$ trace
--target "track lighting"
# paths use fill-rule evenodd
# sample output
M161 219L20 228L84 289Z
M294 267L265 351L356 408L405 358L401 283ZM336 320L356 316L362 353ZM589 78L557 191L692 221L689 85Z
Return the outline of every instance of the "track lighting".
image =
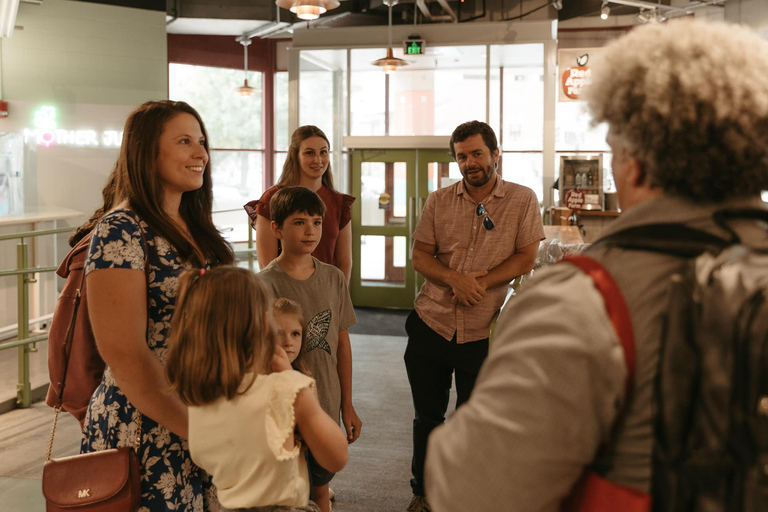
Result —
M607 19L610 13L610 8L607 1L608 0L604 1L601 8L601 12L600 16L603 20Z

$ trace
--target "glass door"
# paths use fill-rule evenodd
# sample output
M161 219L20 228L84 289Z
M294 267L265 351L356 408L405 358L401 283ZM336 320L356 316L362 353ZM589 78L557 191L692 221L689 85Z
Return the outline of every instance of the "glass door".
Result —
M415 201L411 198L415 195L416 151L397 150L355 149L352 154L352 194L358 198L353 205L352 213L353 253L353 266L350 291L353 302L356 306L385 307L411 307L413 298L414 276L409 260L408 242L412 229L411 222Z
M451 159L448 150L397 150L357 149L352 152L352 191L357 200L353 205L353 266L350 291L355 306L411 308L417 291L424 279L414 271L411 262L411 237L427 197L430 193L440 187L442 177L448 178Z
M450 152L447 148L443 150L418 150L417 159L417 199L416 218L413 224L415 229L427 198L432 192L450 185L461 179L461 175L457 164L451 156ZM424 282L424 277L416 271L414 297ZM412 240L408 243L412 245Z

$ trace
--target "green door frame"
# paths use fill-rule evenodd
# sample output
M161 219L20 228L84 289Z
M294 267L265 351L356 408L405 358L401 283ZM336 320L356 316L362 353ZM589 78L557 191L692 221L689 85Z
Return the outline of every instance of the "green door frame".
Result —
M411 308L416 294L424 281L423 277L414 271L411 260L412 242L411 237L420 217L420 213L429 194L428 173L428 164L432 162L448 163L453 161L448 150L390 149L353 149L351 161L352 194L359 199L352 205L352 237L353 268L350 283L350 293L354 305L372 307ZM362 226L362 181L361 170L363 162L406 162L406 186L407 208L405 223L401 226ZM361 278L361 236L401 236L406 238L406 249L408 253L405 260L403 285L364 283Z
M405 222L402 226L362 226L362 163L367 162L383 162L387 163L406 162L406 197L410 198L415 194L416 154L414 150L354 149L352 153L352 194L357 198L352 207L352 238L353 267L350 283L350 295L355 306L407 308L414 284L414 274L410 262L406 257L406 267L404 271L404 281L403 285L363 283L361 276L361 236L394 236L410 237L412 217L412 201L408 200L408 206Z

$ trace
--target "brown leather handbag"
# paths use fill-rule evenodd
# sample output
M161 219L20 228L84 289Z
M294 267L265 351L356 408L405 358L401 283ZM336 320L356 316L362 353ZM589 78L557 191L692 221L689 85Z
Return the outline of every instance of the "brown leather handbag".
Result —
M134 446L100 451L51 460L51 454L56 426L61 404L55 408L55 415L50 435L42 479L42 489L46 502L46 512L134 512L140 507L141 497L140 466L138 456L141 441L142 417L138 412L138 426Z
M57 400L54 407L55 414L49 439L42 479L42 489L46 502L46 512L136 512L141 505L141 489L139 453L142 433L142 414L137 410L137 430L134 446L111 449L51 460L52 447L59 413L66 407L65 394L66 384L79 310L85 281L84 268L79 288L74 291L72 310L61 353L62 364L61 378L56 394ZM139 223L140 235L145 238L144 230ZM148 259L145 259L145 273L148 273ZM86 316L81 318L81 322L89 320Z

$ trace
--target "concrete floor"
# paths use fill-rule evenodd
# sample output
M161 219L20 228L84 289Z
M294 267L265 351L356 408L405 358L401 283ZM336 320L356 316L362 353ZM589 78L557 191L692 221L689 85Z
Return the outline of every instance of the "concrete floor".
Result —
M12 348L0 351L0 414L15 407L14 403L16 399L18 376L18 348ZM47 341L36 344L37 351L29 353L30 359L30 368L31 384L32 390L47 385L48 381L47 352Z
M351 334L354 361L353 396L356 409L363 422L362 435L350 448L349 462L345 470L338 474L331 485L338 495L333 509L338 512L394 512L404 510L411 498L410 486L411 428L413 412L409 386L402 358L406 343L406 337ZM40 402L27 409L19 409L0 415L0 511L5 512L45 512L45 504L41 491L42 469L53 416L53 410ZM79 425L69 414L61 414L57 429L53 458L79 453ZM401 321L393 317L392 322Z

